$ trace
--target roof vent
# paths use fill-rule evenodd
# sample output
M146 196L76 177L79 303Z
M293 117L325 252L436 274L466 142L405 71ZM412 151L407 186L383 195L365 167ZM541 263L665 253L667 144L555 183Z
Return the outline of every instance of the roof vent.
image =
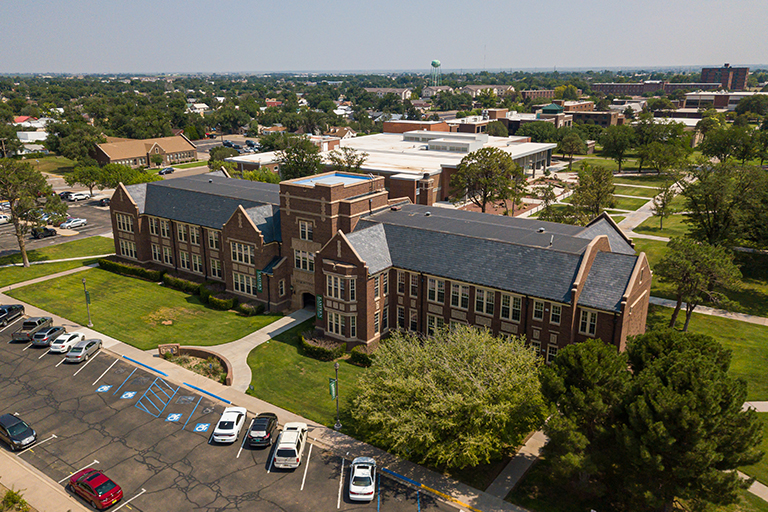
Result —
M537 230L538 233L543 233L545 232L545 228L543 227L539 227Z
M399 206L392 206L391 209L391 211L397 211L401 210L401 207Z
M430 211L426 211L428 212L425 212L425 216L431 216L431 212Z

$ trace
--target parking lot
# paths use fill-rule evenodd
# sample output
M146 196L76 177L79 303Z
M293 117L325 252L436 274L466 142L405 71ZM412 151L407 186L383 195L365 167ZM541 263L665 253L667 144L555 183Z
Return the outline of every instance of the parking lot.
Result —
M104 351L80 365L64 364L62 355L48 353L48 349L8 342L20 323L18 319L0 332L0 412L17 413L37 431L38 443L18 455L64 487L69 475L87 466L102 470L123 488L125 498L111 510L166 511L214 510L289 511L373 510L391 511L450 510L456 509L387 476L380 475L374 502L362 504L351 502L346 492L349 462L357 454L349 454L344 459L314 444L306 446L301 466L289 472L271 467L272 449L253 449L243 446L243 437L253 417L250 412L237 444L217 445L210 442L212 432L226 403L185 386L170 382L160 374Z

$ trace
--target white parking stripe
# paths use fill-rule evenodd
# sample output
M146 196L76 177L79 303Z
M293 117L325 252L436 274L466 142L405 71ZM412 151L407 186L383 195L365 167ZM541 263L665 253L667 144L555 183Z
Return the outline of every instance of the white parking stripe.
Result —
M117 358L100 376L96 379L92 385L95 385L118 361Z
M22 351L25 351L33 345L33 343L31 343L25 347Z
M50 349L49 350L43 353L38 359L41 359L46 355L51 352Z
M55 365L55 367L57 367L61 365L66 359L66 356L62 358L60 362Z
M340 507L341 500L342 496L343 481L344 469L344 458L342 458L342 465L340 475L339 490L338 494L337 509L341 508Z
M269 474L271 471L271 470L273 463L275 455L273 452L273 456L270 460L270 462L267 473Z
M255 417L254 417L245 435L244 436L243 441L239 450L236 458L239 458L241 453L243 449L248 436L248 432L250 432L252 426L255 421Z
M17 319L10 323L5 327L1 329L0 328L0 333L4 332L7 329L14 325L17 321L25 319L24 318L24 316L21 316L17 318ZM7 343L11 344L13 340L12 340Z
M313 444L310 444L310 448L308 454L305 466L305 469L302 481L301 489L299 490L303 491L304 486L311 455L312 448Z
M89 358L89 360L84 363L73 375L74 376L75 376L83 369L92 361L93 361L98 354L98 352L93 355L93 356Z
M94 461L87 465L71 473L66 477L58 481L59 484L63 482L69 478L74 474L78 472L88 468L96 464L100 464L98 460L94 460Z
M58 437L54 434L53 433L50 437L31 446L19 452L18 455L20 455L27 451L44 443L52 439L54 439Z
M142 488L140 493L139 493L119 506L112 511L115 512L143 494L147 491L143 488Z

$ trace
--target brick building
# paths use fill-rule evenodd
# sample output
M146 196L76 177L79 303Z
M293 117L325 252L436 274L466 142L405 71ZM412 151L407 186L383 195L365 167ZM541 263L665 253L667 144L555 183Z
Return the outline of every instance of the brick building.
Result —
M440 326L461 323L487 327L497 334L523 334L548 360L569 343L598 337L622 350L629 335L644 333L652 275L645 254L636 255L631 242L607 215L596 218L589 226L580 227L412 204L386 189L384 177L330 173L283 182L278 185L232 179L220 171L206 175L118 187L110 205L117 256L126 260L172 270L188 277L216 281L243 299L263 303L272 311L313 306L318 331L351 345L375 343L391 329L400 328L428 334Z
M735 91L742 91L747 89L747 82L749 71L749 67L732 67L727 62L722 68L709 68L711 67L702 68L701 75L702 82L718 82L722 88Z
M618 96L641 96L644 94L652 94L662 90L668 94L677 90L687 89L692 91L705 90L717 90L721 88L719 81L712 82L708 82L704 80L700 83L673 83L657 80L649 80L644 82L634 83L615 83L596 83L592 85L592 91L602 92L607 95L612 94Z
M183 135L175 136L141 140L116 138L109 137L105 143L96 145L94 159L102 166L111 163L124 164L135 168L144 167L159 167L197 160L196 146ZM156 155L162 156L162 162L157 165L151 162L151 158Z

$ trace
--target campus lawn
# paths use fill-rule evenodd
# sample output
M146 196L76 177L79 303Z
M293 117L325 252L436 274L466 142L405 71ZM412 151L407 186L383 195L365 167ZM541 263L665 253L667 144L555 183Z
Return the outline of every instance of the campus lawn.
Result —
M85 238L29 251L27 253L30 262L55 260L68 258L106 254L111 254L115 252L115 248L113 239L100 236L92 236L94 237ZM19 263L23 261L21 252L1 257L0 258L0 265Z
M186 169L198 167L205 166L207 165L207 161L199 161L195 162L192 162L181 164L171 166L177 169Z
M7 293L17 299L29 303L82 325L87 323L82 281L85 277L91 300L90 311L95 330L143 350L152 349L163 343L178 343L182 345L210 346L234 341L275 321L280 316L268 315L244 317L232 311L219 311L202 304L199 297L164 287L152 282L123 276L99 269L92 269L51 280L42 285L38 284L17 289Z
M624 195L652 199L658 193L658 189L654 188L636 187L617 185L616 184L614 194Z
M632 185L640 185L657 188L661 187L668 181L664 175L660 176L655 173L644 173L641 175L629 176L625 176L622 174L618 174L614 175L614 184L617 185L627 184Z
M0 268L0 287L2 287L35 279L40 277L54 274L82 266L88 265L96 262L98 260L94 259L92 260L79 260L63 262L35 265L26 268L17 266L12 267Z
M612 214L610 215L614 222L618 223L625 219L625 216L623 215L614 215Z
M573 172L580 170L585 163L591 166L599 166L610 170L614 173L618 173L618 165L614 160L606 158L594 157L591 156L578 161L574 161L573 166ZM622 172L636 172L638 168L638 164L637 160L630 159L622 163Z
M739 468L744 473L755 478L762 483L768 483L768 413L757 413L758 418L763 425L763 441L760 449L765 453L763 459L756 464Z
M48 157L37 158L28 160L35 168L43 172L60 175L70 172L74 169L74 161L61 156L46 156ZM39 159L39 163L35 162Z
M331 428L335 424L336 406L329 394L329 378L334 377L334 362L323 362L303 355L300 348L300 333L313 330L314 318L292 329L253 349L248 356L247 362L252 372L252 382L253 390L247 390L249 394ZM352 364L345 360L340 360L339 385L341 415L343 426L342 431L349 432L351 427L348 413L349 400L356 395L357 383L367 369Z
M685 222L687 216L683 215L672 215L664 219L663 224L663 229L659 228L660 219L655 216L650 217L633 230L638 233L665 237L669 238L674 237L679 237L685 235L690 230L690 225Z
M639 208L644 205L649 201L646 199L635 198L615 197L616 202L615 209L626 210L634 211L639 209Z

